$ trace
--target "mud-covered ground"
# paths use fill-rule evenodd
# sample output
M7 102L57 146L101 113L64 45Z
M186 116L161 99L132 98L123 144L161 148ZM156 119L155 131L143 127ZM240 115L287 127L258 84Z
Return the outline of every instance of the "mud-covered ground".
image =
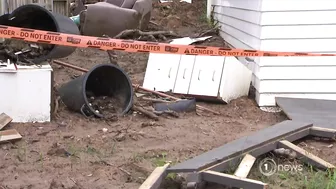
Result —
M116 188L137 189L156 166L160 166L169 161L175 163L180 162L236 139L286 119L279 113L270 113L262 112L256 105L253 98L245 97L232 101L229 105L197 103L218 111L222 114L218 116L203 112L201 114L191 113L181 114L179 118L162 117L156 123L140 114L134 113L112 121L106 121L98 119L88 119L79 114L71 112L60 102L57 115L51 123L10 124L10 127L15 128L23 135L23 139L17 142L0 145L0 189L112 189ZM165 4L153 3L152 21L158 25L152 26L163 30L172 30L182 36L189 36L193 37L211 28L205 16L206 0L194 0L192 4L184 3L171 3ZM136 53L116 52L118 59L118 64L129 74L133 83L142 84L146 68L148 54L142 53ZM106 52L93 49L78 49L72 55L61 60L81 67L89 69L95 65L110 62ZM63 84L83 73L53 64L56 89ZM201 45L225 46L224 42L219 36L215 36ZM180 188L179 184L170 183L166 188ZM330 157L330 153L325 154Z

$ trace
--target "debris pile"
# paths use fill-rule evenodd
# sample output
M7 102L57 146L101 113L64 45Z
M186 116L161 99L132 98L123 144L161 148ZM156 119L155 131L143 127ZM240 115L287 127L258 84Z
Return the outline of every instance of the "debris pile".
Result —
M9 129L1 131L4 128L9 124L11 123L13 119L4 113L3 113L1 114L0 115L0 143L3 143L15 140L21 139L23 137L14 129Z
M91 94L87 93L87 97L90 104L89 104L94 110L95 108L96 113L104 115L105 118L111 118L115 116L118 113L123 111L121 101L117 98L106 96L97 96L97 97Z
M7 39L5 40L0 45L0 61L3 63L13 63L19 65L32 65L34 64L33 60L42 56L44 56L50 52L53 47L53 45L47 44L40 44L13 39Z

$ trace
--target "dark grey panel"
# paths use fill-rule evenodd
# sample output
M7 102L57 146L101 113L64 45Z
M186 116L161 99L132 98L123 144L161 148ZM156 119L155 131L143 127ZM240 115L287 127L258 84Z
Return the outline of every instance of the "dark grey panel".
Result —
M243 137L207 152L196 157L176 165L168 169L170 173L171 172L189 172L198 171L204 168L236 156L246 152L254 148L256 148L268 143L284 137L295 132L304 130L307 128L312 126L312 124L308 123L290 121L288 120L264 129L253 134L249 136Z
M305 99L295 98L285 98L277 97L276 99L277 105L281 107L286 115L291 119L295 121L312 122L315 126L336 129L336 101L330 100Z

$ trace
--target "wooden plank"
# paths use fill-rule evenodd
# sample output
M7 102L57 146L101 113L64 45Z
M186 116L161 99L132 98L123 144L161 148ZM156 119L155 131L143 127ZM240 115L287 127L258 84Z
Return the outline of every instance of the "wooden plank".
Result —
M304 133L309 135L309 128L313 125L308 123L289 121L284 121L275 125L256 132L249 136L243 137L207 152L198 156L169 168L169 172L190 172L199 171L206 168L221 162L240 155L242 154L249 153L251 150L258 149L253 153L260 154L266 153L268 150L272 150L273 146L276 146L277 141L282 140L287 136L297 132L304 131L308 131ZM263 145L267 145L270 147L265 149L260 147L265 146ZM253 156L257 157L257 155L250 153Z
M238 177L245 178L247 177L250 171L253 166L253 165L256 160L257 159L253 156L249 154L246 154L241 162L238 167L234 174L234 175Z
M4 113L3 113L1 114L0 115L0 130L1 130L13 120L13 119Z
M268 185L267 184L260 181L252 180L253 179L242 178L227 174L217 172L213 171L205 171L201 173L204 181L215 183L227 186L232 187L251 189L266 189Z
M336 138L336 129L334 129L319 127L313 126L310 130L310 135L318 137L322 137L331 138L333 139Z
M318 168L325 169L334 169L335 167L335 166L314 155L303 149L286 140L281 140L283 141L280 141L278 146L281 148L286 148L295 151L298 155L300 160L301 160L307 163L308 164L315 166Z
M0 131L0 143L9 141L14 140L20 139L23 137L14 129L9 129L11 130Z
M145 181L139 188L140 189L158 189L160 186L162 181L166 174L166 170L169 166L170 164L168 163L161 167L157 167Z
M261 155L272 151L277 148L277 141L281 140L295 141L305 137L310 134L310 128L306 128L305 130L299 131L292 134L286 136L280 139L277 139L276 141L272 141L262 146L255 148L251 149L248 153L255 157L257 157ZM241 154L237 156L226 160L209 167L203 170L209 170L221 172L227 169L229 169L238 164L239 162L242 158L244 154Z

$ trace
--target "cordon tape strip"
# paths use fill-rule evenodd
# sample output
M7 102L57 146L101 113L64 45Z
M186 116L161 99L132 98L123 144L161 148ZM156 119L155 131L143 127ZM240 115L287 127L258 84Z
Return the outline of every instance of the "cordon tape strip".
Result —
M276 56L336 56L336 54L319 54L311 53L289 52L260 51L254 50L232 49L217 47L187 45L175 45L163 43L148 42L129 40L124 40L108 38L85 36L60 33L39 30L14 27L0 25L0 38L6 38L22 40L32 42L53 44L56 45L69 46L87 48L94 48L104 50L115 50L131 52L141 52L171 54L196 55L219 56L263 57Z

